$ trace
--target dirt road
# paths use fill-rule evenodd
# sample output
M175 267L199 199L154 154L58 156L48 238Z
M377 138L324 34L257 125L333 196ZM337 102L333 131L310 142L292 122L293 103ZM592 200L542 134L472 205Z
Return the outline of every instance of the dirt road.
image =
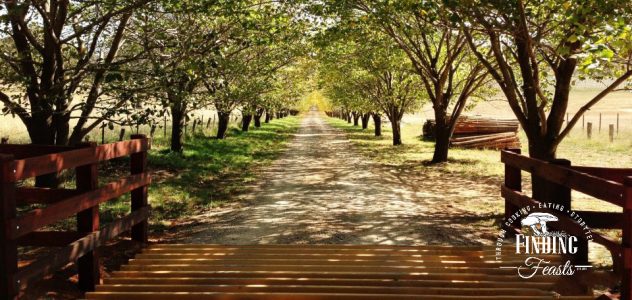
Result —
M471 182L459 176L429 172L411 174L407 170L375 165L355 151L345 134L331 127L323 120L324 116L317 112L311 112L302 119L301 127L283 155L259 175L260 182L244 199L217 211L194 217L198 223L182 242L194 243L245 244L270 243L334 243L357 244L473 244L489 243L493 236L491 232L483 233L477 228L494 228L493 217L500 212L495 211L472 214L470 209L461 211L454 201L477 203L482 202L499 201L496 182Z

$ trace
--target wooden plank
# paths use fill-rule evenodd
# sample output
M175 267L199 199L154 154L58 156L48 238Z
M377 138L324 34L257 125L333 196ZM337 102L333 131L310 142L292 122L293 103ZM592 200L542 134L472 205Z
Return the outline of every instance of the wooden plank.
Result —
M573 170L569 168L552 165L546 162L520 155L507 151L503 150L501 156L502 162L529 172L548 181L566 186L573 189L619 206L623 206L622 196L624 191L623 185L616 182L607 180L584 173Z
M35 231L19 238L17 241L18 245L23 246L48 247L61 247L66 246L77 240L83 238L87 234L74 231Z
M112 277L123 277L127 278L142 277L167 278L179 277L196 278L213 278L217 277L230 278L324 278L351 279L378 279L401 280L449 280L470 281L475 280L480 281L517 282L525 282L522 279L514 274L508 275L504 275L476 273L476 270L456 270L452 273L442 272L409 272L405 271L395 272L362 272L324 271L255 271L251 270L243 271L236 270L230 271L186 271L182 270L176 271L165 270L159 271L139 271L126 270L122 271L116 271L111 274ZM552 276L538 276L530 279L531 282L554 282L559 279Z
M79 288L83 291L93 291L100 280L99 260L97 254L94 249L89 251L77 259L78 281ZM95 191L98 187L98 163L87 164L76 168L76 187L78 191L85 192ZM77 227L77 231L81 233L88 234L99 230L99 206L98 204L80 211L76 214ZM81 144L94 150L97 145L95 142Z
M52 254L37 260L19 269L16 278L20 279L20 284L24 287L31 281L36 280L70 263L75 261L87 253L102 244L126 231L130 230L132 226L148 218L150 211L147 207L108 224L96 232L91 233L56 252Z
M49 154L62 152L76 149L78 147L72 146L64 146L48 145L26 144L0 144L0 154L7 154L14 155L15 159L21 159L31 157L44 155Z
M151 292L174 293L194 293L207 292L230 293L238 292L243 293L324 293L347 294L387 294L391 295L396 294L421 295L461 295L465 296L480 295L489 295L524 296L531 295L540 296L553 294L550 292L536 289L518 288L487 288L477 287L471 288L457 287L402 287L374 286L333 286L287 285L275 285L271 286L263 285L170 285L160 284L162 285L102 285L97 288L97 292Z
M504 133L490 134L474 135L455 137L451 138L449 142L453 143L467 142L479 140L486 141L494 141L506 138L510 138L517 139L517 137L516 133L512 132L508 132Z
M492 145L497 143L501 143L516 142L516 136L499 137L491 136L493 137L481 136L482 137L472 138L467 140L459 141L451 141L450 144L454 146L461 146L465 147L468 146L481 145L485 145L489 144Z
M436 267L414 266L365 266L343 265L326 266L320 265L315 266L309 265L263 265L241 266L206 265L192 264L182 264L178 265L125 265L121 266L121 271L212 271L227 272L242 271L269 272L273 273L277 271L316 272L351 272L359 274L383 272L381 273L412 272L420 272L436 274L447 273L456 273L465 271L476 272L477 274L504 275L514 274L515 276L516 271L512 269L502 269L493 266L476 268L470 268L466 266L446 266Z
M585 211L575 211L578 215L582 217L589 225L593 229L623 229L623 213L607 212Z
M348 255L344 256L318 255L311 255L265 254L249 253L230 255L215 255L204 253L172 254L162 253L164 254L151 254L141 253L136 255L136 259L160 259L167 260L192 259L213 261L220 260L226 261L239 260L257 260L280 261L286 260L289 261L304 261L308 262L323 261L330 263L343 262L347 261L352 262L372 263L393 262L407 262L411 263L424 262L439 262L443 261L454 262L486 262L495 263L495 256L496 252L491 252L482 256L467 256L459 255L451 256L437 255L419 256L415 255L407 256L360 256ZM507 249L510 257L514 257L519 260L524 257L522 254L516 254Z
M16 191L16 198L19 205L42 204L51 204L67 198L75 196L82 192L72 189L68 189L58 188L54 189L50 188L24 187L19 187Z
M229 249L236 250L259 249L273 249L277 250L284 249L299 249L302 251L306 250L329 249L333 251L362 250L378 250L415 252L440 250L441 251L450 251L464 253L469 253L473 251L493 250L495 248L491 246L476 245L464 246L434 245L377 245L355 244L254 244L236 245L214 244L175 244L159 244L151 245L146 249L179 248L192 248L215 249Z
M148 185L151 181L149 174L144 173L127 177L110 183L98 189L87 192L50 205L45 208L33 210L18 218L12 220L9 230L9 235L13 238L17 238L34 231L42 227L71 216L76 213L125 194L141 186Z
M603 179L617 182L623 184L625 178L632 175L632 168L609 168L595 167L577 166L573 166L572 169L577 171L595 176Z
M137 188L131 191L131 210L135 211L148 206L148 186L145 185ZM131 155L130 160L130 170L132 175L145 173L147 170L147 151L142 151ZM144 221L131 228L131 236L132 240L146 244L148 241L148 221ZM131 136L132 139L140 140L142 144L147 145L148 141L145 135L136 134Z
M372 266L379 267L385 266L396 267L461 267L480 268L484 267L488 268L495 267L499 267L503 265L515 265L525 260L508 260L498 261L494 260L484 261L448 260L433 260L429 261L423 260L410 260L406 261L384 260L379 260L369 261L361 260L311 259L285 260L281 259L200 259L194 259L133 259L129 261L129 265L191 265L193 264L203 266L237 266L241 267L252 266L341 266L359 266L368 267Z
M188 299L201 300L211 299L232 300L238 299L243 300L257 299L258 300L278 300L282 299L303 300L329 300L333 299L350 300L378 299L383 300L408 299L431 300L462 300L464 296L446 295L410 295L376 294L335 294L331 293L313 294L273 293L258 293L254 294L244 293L169 293L147 292L143 293L123 292L118 293L114 292L94 292L85 294L87 299L116 299L139 300L151 299L154 300ZM466 299L477 300L552 300L553 295L541 296L480 296L472 295ZM593 297L580 297L566 298L562 297L556 299L588 299L593 300Z
M9 227L12 226L11 221L15 218L17 213L16 208L15 185L12 181L14 165L14 158L12 155L0 154L0 298L5 299L17 299L18 293L17 282L15 276L18 267L17 242L9 236Z
M512 190L518 191L522 191L522 177L521 170L505 163L504 168L504 185ZM519 208L520 207L508 201L505 201L504 206L504 219L506 220L511 218L514 213L518 211ZM516 227L512 224L507 225L503 222L502 228L509 233L513 232L513 227ZM521 154L521 149L508 149L505 151L509 151L517 154Z
M619 253L619 266L617 266L621 274L621 299L632 299L632 177L626 177L623 182L625 189L624 195L623 220L623 226L621 241L622 248Z
M67 151L60 153L44 155L16 160L15 165L15 176L14 180L19 180L32 177L39 175L53 173L80 166L130 155L136 153L149 150L149 144L145 143L141 140L130 140L97 146L96 148L84 148Z
M543 290L550 290L554 284L553 282L509 281L459 281L437 280L402 280L380 279L347 279L325 278L223 278L197 278L175 277L160 278L142 277L131 278L121 277L109 277L103 279L104 284L123 284L168 285L249 285L309 285L316 286L325 285L348 286L373 286L408 287L412 286L417 287L461 287L470 288L474 287L491 288L535 288Z

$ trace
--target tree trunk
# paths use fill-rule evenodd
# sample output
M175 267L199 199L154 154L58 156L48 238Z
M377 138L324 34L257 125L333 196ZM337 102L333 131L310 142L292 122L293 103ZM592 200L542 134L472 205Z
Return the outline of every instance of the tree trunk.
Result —
M356 112L352 112L353 120L353 122L354 126L358 126L359 124L359 122L360 114Z
M346 112L345 115L345 116L347 123L351 123L352 121L351 113L350 112Z
M272 117L272 115L270 111L266 111L265 116L265 123L269 123L271 121Z
M185 123L186 105L183 105L182 101L176 100L172 100L171 113L172 117L171 140L170 147L171 151L178 152L182 152L183 148L183 130Z
M375 136L381 136L382 134L382 129L381 127L382 123L381 116L378 114L374 113L372 115L374 123L374 132Z
M530 157L546 161L551 161L556 158L556 154L557 146L555 146L553 142L548 141L541 137L536 139L529 139L529 155ZM542 201L547 201L552 200L547 198L547 181L537 176L532 174L531 176L532 180L532 197L537 200Z
M401 135L401 119L392 118L390 119L391 123L392 130L393 144L395 146L400 145L402 144Z
M435 144L433 157L431 163L437 163L446 162L448 158L449 146L451 134L450 133L447 124L440 125L437 123L435 127Z
M242 116L242 131L245 132L249 131L249 127L253 117L253 115L249 113Z
M218 127L217 136L216 134L217 139L224 139L226 136L226 134L230 120L230 112L223 112L219 111L217 112L218 116Z
M256 128L260 128L261 126L261 119L265 111L263 108L260 108L256 110L254 116L254 125Z
M28 127L27 126L30 139L32 144L55 145L55 138L54 131L51 127L51 124L44 119L40 118L35 118L35 115ZM58 177L57 173L53 173L49 174L41 175L36 177L35 182L36 187L54 188L58 187L59 183Z
M447 129L443 128L445 129L440 130L436 130L435 137L436 138L432 163L439 163L448 161L448 156L450 140L450 135Z
M369 122L370 118L370 114L368 113L366 113L362 115L361 121L362 125L362 129L367 129L368 127Z
M29 136L32 144L43 145L67 145L69 141L69 117L61 112L57 112L53 113L52 108L51 110L45 111L32 112L32 117L30 122L26 123ZM57 188L60 183L57 172L38 176L35 179L35 187L52 188Z
M450 127L448 118L446 115L446 111L443 109L435 107L435 144L433 157L431 163L437 163L446 162L448 158L449 144L452 133L451 134Z

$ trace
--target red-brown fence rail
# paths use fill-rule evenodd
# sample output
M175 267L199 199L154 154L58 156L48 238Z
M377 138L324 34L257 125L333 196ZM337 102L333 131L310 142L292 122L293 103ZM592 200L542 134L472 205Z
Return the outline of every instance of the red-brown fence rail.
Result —
M501 160L505 165L505 177L501 195L505 198L505 219L517 212L519 208L544 202L561 204L571 210L571 190L575 190L598 199L622 207L622 213L574 210L587 224L592 229L617 229L622 231L622 240L619 242L593 231L592 235L593 241L606 247L612 253L614 272L621 277L621 285L622 299L632 299L632 169L603 168L595 167L572 166L569 160L558 159L549 162L522 156L519 149L502 150ZM538 196L529 196L522 192L522 171L528 172L535 176L534 180L540 180L544 182L544 190L538 192ZM561 229L579 237L584 237L584 231L578 223L567 215L552 211L558 218ZM588 263L588 248L586 244L578 249L584 250L573 258L576 264ZM508 232L520 232L518 221L505 228Z
M77 264L80 288L87 291L93 290L100 280L98 259L94 249L122 233L130 231L133 240L143 243L147 242L147 220L150 212L147 197L147 188L151 180L146 168L149 140L143 135L133 135L131 140L97 146L96 143L85 143L76 147L0 144L0 298L5 299L16 299L20 288L72 262ZM18 184L21 180L74 168L76 175L76 189L22 187ZM125 194L131 193L131 213L104 226L99 225L99 205ZM125 156L130 156L130 176L102 185L98 184L98 163ZM18 249L22 246L60 247L57 251L18 268ZM76 215L77 231L48 231L46 226ZM29 204L41 204L41 208L31 209L18 215L17 208Z

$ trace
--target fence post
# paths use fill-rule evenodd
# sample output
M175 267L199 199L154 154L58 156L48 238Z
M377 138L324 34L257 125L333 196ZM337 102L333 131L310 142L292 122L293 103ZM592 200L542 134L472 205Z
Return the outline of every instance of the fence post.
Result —
M93 250L80 257L77 261L79 284L80 289L84 291L94 291L95 287L100 281L100 273L98 256L95 250ZM75 168L76 176L76 187L77 191L86 192L98 188L98 167L97 163L93 163ZM79 212L76 216L78 232L87 234L99 230L99 205ZM90 147L95 149L97 145L94 141L80 144L83 147Z
M599 113L599 126L598 130L600 134L601 131L602 123L602 113Z
M632 295L632 176L629 176L624 179L624 188L625 188L623 196L624 203L623 212L622 245L622 257L621 261L623 262L621 288L621 299L631 299Z
M10 240L8 236L10 221L16 217L16 213L15 184L12 179L14 171L14 159L13 155L0 154L0 249L0 297L3 299L17 299L19 288L19 283L15 277L18 267L17 262L17 244L15 240Z
M547 188L547 192L546 201L563 205L565 210L571 210L572 208L571 188L561 185L555 183L549 182ZM578 237L578 251L572 258L575 265L584 265L588 264L588 241L582 237ZM549 162L554 165L558 165L564 167L571 167L571 161L564 159L555 159Z
M104 144L105 144L105 129L106 125L104 122L101 126L101 143Z
M121 128L119 136L119 141L122 141L125 135L125 130L126 132L125 128Z
M611 144L614 140L614 126L615 125L611 124L609 126L609 141Z
M592 122L587 122L587 138L590 139L591 139L592 135Z
M516 191L522 191L522 185L521 170L511 165L505 164L505 171L504 184L506 187ZM519 208L505 200L505 220L509 219ZM509 227L505 227L508 236L513 236L515 233L514 227L513 226ZM507 151L512 152L517 154L521 154L521 149L504 149Z
M131 191L131 209L132 213L143 208L148 206L148 186L143 186ZM130 158L130 168L131 174L140 174L146 172L147 167L147 150L132 154ZM147 244L148 238L148 224L147 220L145 220L133 226L131 230L131 236L132 240ZM149 141L146 136L142 134L132 135L131 138L140 140L142 144L149 146Z

